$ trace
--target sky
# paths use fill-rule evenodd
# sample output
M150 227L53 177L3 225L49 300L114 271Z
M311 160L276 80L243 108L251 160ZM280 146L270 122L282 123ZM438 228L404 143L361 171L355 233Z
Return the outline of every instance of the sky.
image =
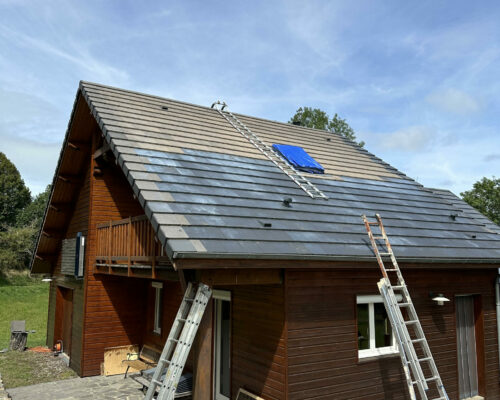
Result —
M80 79L204 105L223 99L232 111L285 122L302 106L320 108L332 116L337 113L349 123L370 151L426 186L448 189L458 194L483 177L500 176L500 3L493 1L276 1L134 1L120 0L52 1L0 0L0 150L15 163L33 194L40 193L52 179Z

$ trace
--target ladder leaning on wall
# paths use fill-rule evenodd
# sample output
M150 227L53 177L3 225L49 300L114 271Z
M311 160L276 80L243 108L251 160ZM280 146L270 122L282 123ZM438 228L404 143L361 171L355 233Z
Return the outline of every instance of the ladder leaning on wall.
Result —
M144 399L151 400L155 398L158 400L173 400L190 350L200 323L212 293L211 289L206 285L200 283L196 289L191 283L189 283L166 342ZM158 387L158 396L154 397L156 393Z
M380 215L376 213L375 220L370 221L366 215L362 216L373 250L381 270L383 277L378 283L379 290L398 345L409 393L412 400L417 400L415 385L422 400L449 400L441 379L411 298L383 225ZM385 251L380 251L378 245L379 240L384 242ZM437 397L428 398L429 391L437 393ZM390 263L390 267L386 268L384 260ZM372 226L378 228L378 232L373 232ZM401 296L399 302L396 293ZM425 375L424 370L430 375ZM410 333L409 327L413 328Z

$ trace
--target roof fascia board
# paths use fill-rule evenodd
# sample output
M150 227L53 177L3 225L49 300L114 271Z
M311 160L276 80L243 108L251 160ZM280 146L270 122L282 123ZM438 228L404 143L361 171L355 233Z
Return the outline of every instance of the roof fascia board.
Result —
M59 178L59 173L62 162L67 145L69 140L69 136L73 126L74 119L76 112L81 92L80 87L77 91L71 113L68 123L62 147L60 151L58 162L56 167L54 176L52 181L50 195L44 212L43 221L37 236L35 250L33 253L30 263L30 273L44 273L44 271L38 272L33 270L34 264L37 254L39 245L42 235L43 229L45 226L46 220L50 206L57 182Z

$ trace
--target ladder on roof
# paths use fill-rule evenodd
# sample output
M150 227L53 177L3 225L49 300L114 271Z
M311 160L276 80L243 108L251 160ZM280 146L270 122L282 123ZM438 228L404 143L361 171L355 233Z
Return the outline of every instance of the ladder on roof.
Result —
M388 238L380 214L375 214L375 221L370 221L364 214L362 217L375 255L381 270L383 277L378 283L378 287L397 342L411 400L417 399L414 387L416 386L422 400L432 399L427 395L433 394L432 400L448 400L448 398L417 314ZM384 240L385 251L379 251L377 240ZM386 269L383 258L392 264ZM373 233L372 226L378 227L379 232ZM400 295L399 300L396 294Z
M158 387L159 388L156 400L173 400L175 395L176 389L197 331L207 305L212 293L210 288L203 284L199 284L197 290L189 283L161 355L144 399L149 400L153 399Z
M248 140L260 151L279 168L287 175L304 191L312 198L319 198L327 200L329 198L321 191L300 172L285 160L270 146L266 144L242 122L233 114L223 109L227 106L225 102L218 101L212 104L212 108L216 109L221 116L227 121L243 136ZM214 107L220 104L220 108Z

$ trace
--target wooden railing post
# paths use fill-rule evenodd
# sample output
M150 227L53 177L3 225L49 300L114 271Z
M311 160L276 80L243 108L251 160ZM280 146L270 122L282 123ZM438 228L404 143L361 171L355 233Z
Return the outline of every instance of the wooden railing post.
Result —
M129 217L127 232L128 237L127 240L128 240L127 247L128 259L127 268L127 274L130 278L131 274L131 258L132 248L131 250L132 244L132 219L133 218Z
M108 236L108 273L111 274L112 272L111 264L112 262L112 221L109 221Z

